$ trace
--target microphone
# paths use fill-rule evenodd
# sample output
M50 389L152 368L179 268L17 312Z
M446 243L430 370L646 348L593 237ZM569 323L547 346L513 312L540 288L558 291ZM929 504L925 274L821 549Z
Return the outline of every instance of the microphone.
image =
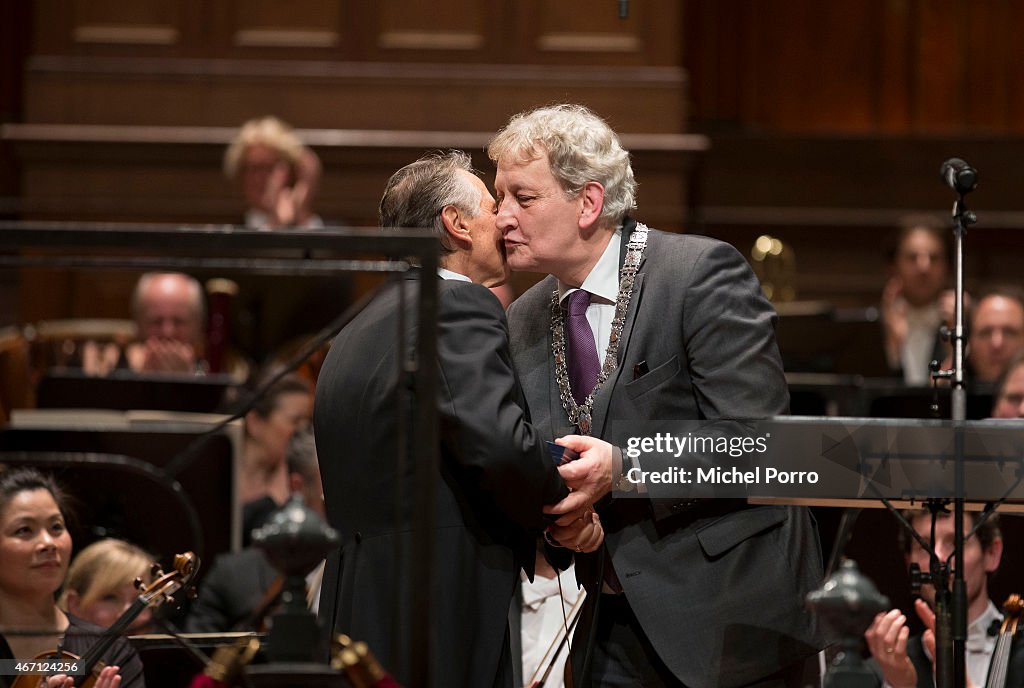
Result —
M950 158L941 165L940 174L946 185L961 195L968 193L976 188L977 184L977 171L969 165L964 160L957 158Z

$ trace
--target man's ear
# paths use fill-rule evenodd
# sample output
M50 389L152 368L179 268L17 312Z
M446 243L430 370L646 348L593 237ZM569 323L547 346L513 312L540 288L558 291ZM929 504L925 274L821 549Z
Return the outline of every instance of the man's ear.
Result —
M983 559L984 569L986 573L994 573L998 568L1000 563L1003 550L1003 542L1002 538L995 538L983 552Z
M598 182L594 181L590 181L585 184L580 195L581 206L580 211L579 224L580 228L588 228L595 225L600 217L604 201L604 187Z
M257 439L263 427L263 423L264 419L260 416L258 412L254 410L249 410L244 417L244 426L246 434Z
M441 218L445 231L452 242L456 245L465 248L472 244L469 228L464 221L463 213L455 205L446 205L441 212Z

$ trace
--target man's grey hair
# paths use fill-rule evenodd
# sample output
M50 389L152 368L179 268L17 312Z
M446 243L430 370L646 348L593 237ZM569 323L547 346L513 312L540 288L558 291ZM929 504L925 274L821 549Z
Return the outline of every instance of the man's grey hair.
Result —
M201 284L194 278L183 273L169 272L149 272L143 274L136 283L131 299L131 307L132 315L136 322L141 324L144 314L146 292L152 282L158 279L173 279L188 293L198 324L201 333L205 325L206 314L205 293Z
M463 151L453 150L446 152L436 152L428 154L395 172L388 181L379 206L380 225L384 228L407 228L430 227L440 242L442 255L451 254L455 249L443 227L442 212L446 206L451 205L466 213L472 218L479 214L482 197L479 188L472 185L460 174L460 170L476 175L470 156Z
M617 226L628 212L636 207L636 185L628 151L623 149L616 134L605 121L584 106L571 104L563 104L540 108L513 116L505 127L488 144L488 156L496 163L525 164L546 155L553 174L569 197L574 198L582 191L587 182L596 181L604 187L604 203L600 217L603 225Z

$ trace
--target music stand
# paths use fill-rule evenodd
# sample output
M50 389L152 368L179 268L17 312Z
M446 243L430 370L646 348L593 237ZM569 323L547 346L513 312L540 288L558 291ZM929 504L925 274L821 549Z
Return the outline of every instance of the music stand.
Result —
M93 531L77 533L76 550L101 537L118 537L132 541L164 559L188 549L209 562L214 554L240 547L240 511L235 493L234 474L240 443L240 427L235 423L205 439L198 450L198 457L178 475L168 475L163 469L187 446L212 427L210 420L199 416L167 414L159 421L153 414L20 411L12 417L12 424L0 431L0 462L36 466L53 473L74 498L81 522L95 524Z
M49 369L40 380L36 390L37 407L48 409L114 409L121 410L144 409L187 412L212 413L219 410L227 390L237 384L230 375L209 375L203 376L136 374L129 371L115 371L104 377L91 376L75 369Z

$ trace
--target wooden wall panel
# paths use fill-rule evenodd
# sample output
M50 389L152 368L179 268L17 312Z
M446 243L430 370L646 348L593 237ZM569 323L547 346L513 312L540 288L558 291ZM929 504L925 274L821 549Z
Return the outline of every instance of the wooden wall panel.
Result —
M200 8L210 29L203 37L203 55L212 58L283 59L296 60L309 59L326 60L351 58L348 50L351 35L355 29L351 26L345 13L346 3L341 0L306 0L284 3L267 0L225 0L214 3L202 2Z
M33 54L100 55L128 58L138 56L187 57L198 56L203 33L208 22L201 2L180 2L173 0L140 0L125 4L114 0L65 2L61 0L40 0L33 4L34 15Z
M73 18L72 41L77 44L140 45L160 45L171 46L179 43L181 36L179 24L180 14L177 3L166 0L134 0L130 3L123 3L116 0L75 0L71 4L71 13Z
M493 44L494 35L488 30L488 20L493 14L496 4L483 4L462 0L436 0L430 3L424 3L417 0L386 0L378 3L379 23L376 46L382 54L398 50L419 50L429 53L440 51L461 51L467 53L480 53L489 43Z
M689 43L684 64L691 75L695 119L705 128L739 127L793 132L915 134L930 135L1001 132L1024 133L1024 114L1020 86L1024 81L1024 53L1019 36L1024 9L1009 0L842 0L827 3L811 0L769 4L748 0L687 0L683 22Z
M966 111L964 99L968 65L963 22L967 19L967 11L962 0L931 0L917 4L917 44L915 67L918 76L915 90L910 94L913 99L914 130L929 133L951 133L964 123Z
M666 2L659 0L635 1L628 3L626 17L620 16L618 2L546 2L542 0L525 0L517 6L519 55L528 61L568 64L639 65L679 65L682 55L683 33L681 6L678 2Z
M367 3L350 0L310 0L282 3L271 0L149 0L120 15L114 2L63 4L56 0L42 0L34 8L45 24L37 33L26 74L25 121L65 123L236 126L247 119L273 112L299 127L467 130L498 128L514 112L540 104L570 100L588 103L628 132L678 133L686 129L686 78L679 64L681 15L675 0L634 2L627 20L617 18L617 4L572 0L561 2L452 0L430 3L401 0ZM171 45L124 42L120 44L75 42L74 35L91 26L114 27L140 37L155 26L176 30L180 40Z
M219 63L134 60L129 66L118 61L34 58L25 94L25 118L29 122L203 126L237 126L249 118L273 113L300 127L495 131L511 115L523 109L552 102L573 101L589 104L623 131L654 133L681 133L685 127L685 75L677 68L613 68L557 67L420 64L313 63L232 61Z
M877 81L876 95L872 120L877 123L877 131L884 133L895 133L908 131L910 127L910 105L907 95L913 82L912 65L913 46L907 38L911 31L910 0L886 0L879 10L883 14L875 29L879 32L879 48L874 58L873 73Z

